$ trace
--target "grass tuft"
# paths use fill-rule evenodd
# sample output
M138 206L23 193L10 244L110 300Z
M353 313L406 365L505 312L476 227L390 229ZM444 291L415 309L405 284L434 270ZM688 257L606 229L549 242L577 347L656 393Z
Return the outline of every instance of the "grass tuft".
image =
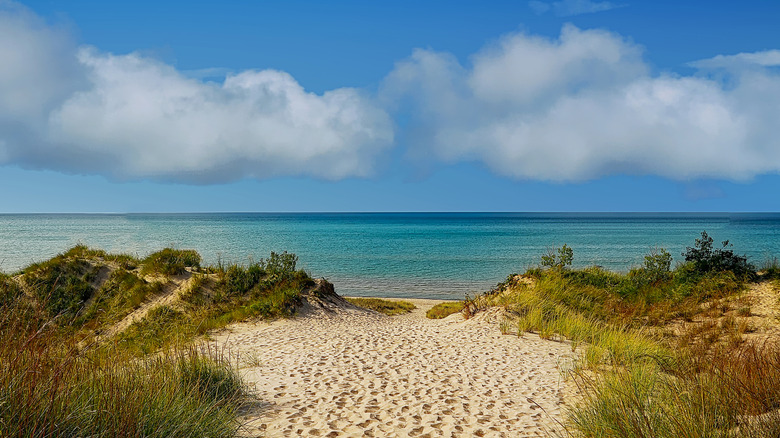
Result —
M144 275L150 274L171 275L182 275L186 270L186 268L200 268L201 257L195 250L179 250L171 248L166 248L157 252L151 254L142 261L142 268L141 273Z
M441 319L453 314L458 313L462 311L464 307L464 303L461 300L456 302L445 302L437 304L430 309L426 313L426 317L430 319Z
M410 312L416 308L415 305L407 301L394 301L375 298L346 298L347 301L357 306L372 310L391 316L402 315Z

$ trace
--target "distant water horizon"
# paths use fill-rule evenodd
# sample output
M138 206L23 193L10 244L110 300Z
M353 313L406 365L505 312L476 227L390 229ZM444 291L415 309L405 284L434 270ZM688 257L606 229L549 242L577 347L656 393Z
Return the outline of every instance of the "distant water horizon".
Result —
M0 270L9 274L33 263L48 259L79 243L115 253L127 253L141 257L168 246L198 250L207 265L219 261L243 263L268 257L269 253L287 251L299 255L299 266L315 276L329 278L341 295L459 299L488 290L511 273L521 272L538 264L541 256L549 248L567 244L574 249L574 265L578 267L598 265L610 270L625 271L641 263L645 254L655 247L664 247L680 262L682 253L705 230L718 242L729 239L736 253L747 255L756 265L780 254L780 213L659 213L653 212L599 213L555 212L551 213L457 212L390 212L380 213L60 213L0 214Z

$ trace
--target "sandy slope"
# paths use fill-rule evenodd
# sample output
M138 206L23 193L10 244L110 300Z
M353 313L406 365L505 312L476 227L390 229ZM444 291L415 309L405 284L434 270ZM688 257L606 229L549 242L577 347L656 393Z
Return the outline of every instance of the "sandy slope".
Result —
M500 334L497 324L482 319L465 321L458 314L439 321L425 319L424 313L435 301L413 300L420 309L409 315L390 317L356 309L311 310L294 320L271 323L241 324L215 335L216 342L238 356L245 376L256 389L262 402L247 414L247 435L282 436L462 436L538 436L561 415L564 384L559 368L570 362L571 350L567 344L542 340L531 334L522 338Z

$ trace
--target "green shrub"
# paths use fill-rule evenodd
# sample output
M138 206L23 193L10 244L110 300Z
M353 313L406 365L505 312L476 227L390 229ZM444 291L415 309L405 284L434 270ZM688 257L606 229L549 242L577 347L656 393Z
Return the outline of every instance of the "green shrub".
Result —
M620 289L625 281L625 276L608 271L598 266L594 266L580 270L570 271L563 274L564 278L573 285L580 286L591 286L603 289L612 290Z
M671 269L672 255L663 248L653 248L644 258L644 263L641 269L641 277L644 282L655 285L661 282L667 281L671 279Z
M564 269L567 267L571 266L573 259L573 250L565 244L562 247L554 249L549 247L547 254L541 256L541 266L549 268L560 269Z
M258 284L266 275L266 272L260 264L252 264L247 267L236 265L228 266L220 277L219 286L220 290L224 295L229 296L243 295Z
M516 324L518 333L533 331L543 338L570 340L579 351L582 360L575 369L575 380L583 398L569 412L568 437L749 437L780 436L780 349L770 348L758 349L755 344L741 341L744 331L723 304L744 289L746 281L753 278L753 268L744 257L734 255L725 241L722 249L712 249L712 240L704 232L693 248L688 249L686 262L671 270L671 256L664 250L653 250L645 258L644 264L626 274L610 273L596 267L571 271L562 268L555 258L546 270L536 269L526 275L536 280L531 287L508 281L475 300L505 307L516 316L502 324L502 331L510 332L510 324ZM697 321L681 334L668 330L663 324L680 320ZM737 316L750 316L750 308L736 308Z
M722 248L717 249L713 249L713 239L703 230L700 239L695 239L694 247L688 247L682 255L685 257L686 262L692 263L695 271L700 274L705 274L711 272L715 272L730 271L739 277L750 278L754 278L756 273L755 267L747 261L747 257L734 254L733 250L729 249L730 245L728 240L722 242Z
M265 262L265 269L269 275L282 277L292 275L296 270L296 266L298 258L297 255L285 251L280 254L273 252L270 253L270 257Z

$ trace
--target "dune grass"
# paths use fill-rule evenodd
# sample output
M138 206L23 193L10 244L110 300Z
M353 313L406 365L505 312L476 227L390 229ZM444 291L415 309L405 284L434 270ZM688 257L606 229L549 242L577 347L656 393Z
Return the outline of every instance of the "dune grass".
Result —
M553 264L546 269L534 268L522 275L512 275L494 290L465 303L468 315L488 306L503 306L512 317L502 324L502 331L519 334L533 332L544 338L570 341L581 359L571 374L583 397L569 411L565 435L575 437L753 437L780 436L780 349L774 343L758 344L744 341L750 308L738 300L747 283L758 278L744 257L734 255L727 249L711 250L711 239L703 234L685 254L688 261L671 270L669 253L656 250L647 256L645 264L624 274L608 272L596 267L572 270L565 264ZM772 266L766 266L764 276L772 272Z
M270 258L244 265L221 263L214 267L207 267L205 273L193 274L189 289L180 295L181 301L176 308L168 306L157 307L140 320L134 323L118 337L119 342L137 354L146 354L159 349L189 341L208 332L248 318L283 318L293 316L297 305L301 303L301 291L314 286L315 282L306 272L296 269L297 257L293 254L272 252Z
M145 275L151 274L170 275L179 275L184 273L187 268L200 268L201 257L195 250L185 250L169 248L165 248L161 250L151 254L142 261L142 268L141 273Z
M464 304L462 301L457 301L453 302L445 302L437 304L430 309L426 313L426 317L430 319L441 319L446 317L452 314L461 312L463 310Z
M394 301L375 298L346 298L346 300L355 305L361 307L379 312L389 316L395 316L409 313L417 307L412 303L407 301Z
M577 376L585 399L570 411L570 436L658 437L761 437L780 436L780 390L780 354L776 346L744 344L732 349L718 351L699 364L701 368L683 364L673 372L663 372L657 367L646 365L617 369L607 373L585 375L581 373Z
M249 317L291 317L303 290L315 284L309 275L295 267L297 256L283 252L245 266L223 264L202 268L196 251L164 249L142 260L126 255L113 255L79 245L52 259L26 267L14 277L0 273L0 383L0 437L188 437L193 436L234 437L240 427L236 416L250 396L236 369L221 352L192 343L209 330ZM157 306L116 336L104 339L99 336L149 299L167 292L185 280L190 287L168 305Z
M48 437L55 436L92 437L178 437L197 436L234 437L239 425L235 416L247 397L242 381L232 365L214 350L194 347L166 351L139 359L121 349L80 347L72 333L58 329L45 312L26 302L20 295L17 300L6 302L0 309L0 404L0 434L4 437Z

